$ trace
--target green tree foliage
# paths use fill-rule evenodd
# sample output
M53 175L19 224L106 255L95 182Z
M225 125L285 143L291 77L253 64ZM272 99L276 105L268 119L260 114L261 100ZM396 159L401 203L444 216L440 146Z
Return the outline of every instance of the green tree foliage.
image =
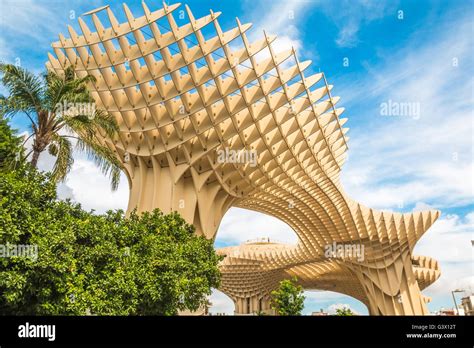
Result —
M299 285L297 285L297 279L296 277L291 280L287 279L281 281L277 290L272 291L271 295L272 297L271 305L278 315L287 316L293 316L300 315L304 307L304 303L305 297L303 294L303 288Z
M351 310L351 309L347 307L342 307L344 308L340 308L336 309L336 316L353 316L354 314Z
M22 161L24 156L21 138L17 136L13 130L10 127L5 119L0 118L0 171L13 169L17 164Z
M50 154L56 158L51 178L56 182L63 181L71 169L74 161L72 140L76 142L76 149L87 154L89 158L97 164L103 173L110 176L112 189L118 188L121 169L121 165L110 149L101 145L101 141L98 135L101 133L112 139L117 135L118 126L113 116L99 110L91 110L91 114L87 114L77 105L93 104L93 100L87 88L87 84L95 82L95 78L91 76L81 78L77 77L72 67L67 68L61 75L49 70L44 76L37 76L23 68L8 64L0 64L1 82L4 87L9 93L8 97L0 96L0 118L4 118L19 115L27 117L30 123L33 141L31 163L33 167L37 167L38 160L41 153L47 150Z
M38 249L37 259L30 257L0 257L0 314L22 315L173 315L184 309L195 310L206 304L212 288L219 287L220 277L217 264L222 258L215 253L212 242L194 234L194 227L188 224L176 213L164 215L158 210L140 215L133 213L126 219L122 211L110 211L102 215L92 214L69 202L56 200L56 189L54 181L27 165L12 171L0 173L0 245L35 245Z

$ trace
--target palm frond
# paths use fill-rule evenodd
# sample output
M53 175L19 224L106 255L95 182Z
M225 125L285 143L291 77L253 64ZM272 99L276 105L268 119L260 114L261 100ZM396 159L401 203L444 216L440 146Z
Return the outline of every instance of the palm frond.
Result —
M91 75L87 75L84 77L78 77L75 71L73 66L68 66L64 71L64 78L66 82L71 83L72 83L78 86L80 85L81 86L89 82L95 82L96 80L95 76Z
M96 111L92 120L94 127L98 128L104 131L107 136L112 139L116 136L120 129L116 120L114 116L102 110L96 110Z
M76 134L79 138L77 144L78 150L87 154L88 158L92 160L99 168L104 175L109 175L111 182L111 187L114 191L118 188L122 166L112 151L107 147L100 145L100 138L103 131L106 136L112 139L116 136L119 130L118 124L113 116L101 110L97 110L91 119L90 115L80 115L73 117L64 117L61 119L64 125L67 130Z
M91 118L90 118L85 115L79 115L71 117L65 115L58 117L58 122L61 122L61 127L65 127L68 132L75 133L81 137L86 137L89 141L93 141L95 137L98 130L94 125Z
M73 162L71 141L67 140L68 136L61 136L60 131L64 128L78 137L77 144L78 150L83 152L98 166L102 173L110 176L112 189L117 189L122 168L120 163L111 150L101 144L102 135L112 139L116 136L119 129L114 117L103 111L97 109L93 116L80 114L71 116L64 112L64 104L77 103L94 103L93 99L89 92L87 84L95 82L95 78L90 75L78 78L72 66L67 68L59 74L53 71L48 71L43 80L24 69L12 65L0 64L1 82L10 93L10 97L0 97L0 114L1 118L23 111L29 117L36 135L40 134L43 140L45 139L48 150L56 159L53 171L53 178L57 181L63 180L71 169ZM36 117L36 123L30 115L34 113ZM62 113L58 109L59 105L63 106Z
M25 101L13 95L12 95L8 97L0 96L0 115L4 118L11 116L19 112L25 111L29 111L31 108L31 106L25 103Z
M48 110L55 110L60 102L64 91L65 85L64 79L52 72L48 72L48 73L45 77L46 85L47 87L45 93L45 100L48 105Z
M118 124L113 116L101 110L96 110L93 116L87 115L79 115L72 117L63 116L59 120L64 123L64 125L68 131L76 133L86 137L91 140L98 135L104 135L112 139L117 135L119 128Z
M74 70L69 66L61 75L53 71L49 71L45 77L47 88L45 94L46 95L45 99L48 103L49 110L56 110L58 105L60 105L65 102L70 103L75 103L94 102L87 88L87 83L95 81L95 77L88 75L82 78L78 78L75 74Z
M74 162L72 154L72 144L67 138L57 134L52 135L52 141L48 149L49 153L56 157L56 160L53 168L52 175L53 180L57 182L63 181L71 169Z
M42 101L44 89L41 79L25 69L11 64L6 64L0 63L0 71L3 75L1 81L11 96L14 96L15 102L9 105L22 106L20 111L29 110L34 110L39 111L42 107Z

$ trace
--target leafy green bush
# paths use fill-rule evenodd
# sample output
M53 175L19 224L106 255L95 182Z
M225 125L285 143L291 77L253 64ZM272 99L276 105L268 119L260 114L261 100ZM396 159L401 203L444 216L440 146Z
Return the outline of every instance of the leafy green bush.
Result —
M271 305L278 315L287 316L295 316L300 315L304 307L304 303L305 297L303 294L303 289L301 285L297 285L297 279L296 277L291 280L287 279L280 281L278 289L271 292L272 302L271 300Z
M16 136L16 132L11 129L6 120L0 117L0 171L9 170L13 169L17 163L23 160L24 152L20 142L22 142L20 137Z
M110 211L103 215L98 215L82 210L79 204L56 200L56 187L49 177L28 166L21 166L18 170L0 173L0 245L13 244L38 246L37 259L29 257L0 257L0 315L173 315L184 309L195 310L206 303L206 296L219 285L220 275L217 265L221 258L215 253L212 242L194 234L194 227L188 224L176 213L165 215L158 211L139 215L132 213L127 219L121 211Z
M336 309L336 316L353 316L354 314L350 308L344 307L342 308L340 308Z

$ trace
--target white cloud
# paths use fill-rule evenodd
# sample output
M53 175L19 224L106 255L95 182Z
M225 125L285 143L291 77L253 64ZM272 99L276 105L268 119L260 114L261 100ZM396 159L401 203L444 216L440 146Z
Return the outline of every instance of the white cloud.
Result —
M348 296L341 293L330 291L325 291L309 290L304 292L304 296L306 297L306 300L313 301L324 301L335 300L339 300Z
M343 27L340 31L338 36L336 40L337 45L341 47L352 47L356 46L358 42L357 39L357 34L359 29L357 24L353 22L350 22L350 23Z
M422 237L416 246L414 252L415 255L424 255L433 257L440 262L441 275L438 280L424 291L427 296L446 295L456 288L467 289L474 290L474 260L473 247L470 241L474 240L474 212L470 212L463 218L457 215L448 215L440 219L430 228L429 232Z
M312 312L322 310L330 314L335 314L335 310L338 308L347 307L351 309L354 313L363 315L368 314L368 309L363 303L356 299L344 294L336 292L328 291L324 291L308 290L304 292L305 300L305 307L303 313L306 315L311 315ZM328 305L328 303L333 303L332 305ZM357 307L357 310L353 309ZM346 302L350 302L349 304Z
M382 52L384 63L373 66L366 64L365 76L348 76L341 85L340 96L350 105L361 103L366 107L367 121L363 122L365 127L355 127L350 133L350 159L342 171L341 177L344 188L352 198L374 208L399 210L414 205L413 211L435 208L441 209L472 206L474 169L472 159L473 132L472 113L472 37L457 34L470 31L472 19L468 17L457 17L445 27L439 27L441 35L433 34L434 41L420 45L420 39L415 35L407 46L397 52ZM455 288L474 289L474 270L472 245L473 233L473 212L466 215L444 215L429 229L416 246L414 253L432 257L440 261L441 277L423 292L435 300L444 298ZM389 101L420 103L421 109L420 117L392 117L380 116L380 103Z
M355 107L361 103L366 106L364 128L357 125L357 116L351 116L349 124L356 125L349 133L350 158L342 171L341 178L345 188L349 195L367 205L376 208L399 208L400 204L404 207L417 202L425 202L437 208L463 206L472 203L473 187L472 136L473 132L472 95L473 78L468 74L473 70L471 55L472 49L472 39L467 35L463 37L455 34L468 31L470 27L470 18L457 18L443 34L430 44L419 46L416 36L413 42L394 54L388 51L383 64L372 66L367 65L367 71L362 75L350 75L343 79L339 91L343 101ZM398 102L416 102L421 106L420 118L401 116L380 116L380 104L389 101ZM459 66L453 66L453 56L459 60ZM355 85L349 81L358 81Z
M71 171L66 180L66 185L71 189L75 200L81 203L82 207L87 210L93 209L99 213L102 213L110 209L121 209L126 210L128 202L128 197L129 193L128 186L128 182L124 174L122 174L118 190L114 192L110 190L110 182L109 178L104 176L96 166L89 160L82 158L77 158Z
M419 253L423 255L429 255L437 252L436 259L442 262L473 262L473 249L470 241L474 239L474 211L469 213L463 218L458 215L452 214L441 218L430 228L430 232L422 237L415 248L415 253ZM440 252L440 246L442 246L442 252Z
M58 14L50 9L51 7L44 4L40 4L32 0L23 0L19 1L13 0L3 0L1 6L0 28L5 32L14 33L20 38L26 37L31 40L40 41L44 39L45 34L58 34L54 31L59 25Z
M350 298L346 295L334 292L326 291L318 291L312 290L304 292L305 300L305 307L303 311L303 315L309 315L314 311L319 311L321 307L326 312L330 314L335 314L337 308L348 308L357 314L367 314L366 306L357 300ZM215 314L220 313L224 313L227 315L233 315L235 310L235 306L232 300L226 295L219 290L213 289L212 293L209 299L212 305L208 312ZM354 305L348 304L344 301L352 301L360 305L361 311L354 310ZM327 306L327 302L335 302L335 304Z
M62 200L70 199L71 200L75 200L74 192L72 188L68 186L64 183L59 183L57 186L57 197Z
M413 208L412 211L414 212L430 210L434 210L436 208L432 206L423 202L417 202Z
M216 242L219 244L232 245L240 244L250 239L254 239L264 237L270 237L271 240L294 244L297 242L297 237L294 231L285 223L271 216L249 210L238 208L231 208L224 217L217 233L217 238Z
M78 0L71 0L66 2L56 1L14 0L0 0L0 29L1 33L0 44L0 58L8 62L18 64L24 65L23 61L31 61L37 59L34 56L30 57L32 44L36 50L39 46L43 48L44 60L48 59L45 50L51 50L50 44L55 41L59 41L58 34L62 32L65 36L69 36L67 29L67 23L79 30L77 20L78 16L85 12L97 7L103 2L100 0L93 0L85 2ZM35 67L39 71L43 69Z
M209 299L212 305L208 312L215 314L219 313L220 314L224 313L227 315L233 315L235 310L235 306L233 301L226 295L219 290L213 289L212 293Z
M277 35L278 39L271 44L276 53L284 51L293 48L308 57L315 58L315 52L303 52L304 47L298 26L304 15L306 9L313 4L309 1L300 1L294 0L292 1L281 1L265 2L245 1L243 8L245 15L245 19L249 18L253 22L253 26L249 33L249 37L252 41L257 40L262 38L264 29L267 35ZM263 56L258 57L263 59Z
M129 191L127 178L124 173L121 175L120 184L116 192L110 189L110 181L108 177L104 176L95 164L83 155L75 151L73 155L75 160L72 168L70 172L67 176L65 182L58 184L57 191L58 199L70 199L81 204L83 209L88 210L94 210L98 213L103 213L110 209L121 209L126 210L128 202L128 197ZM55 158L46 151L41 153L38 162L38 169L45 171L51 171L54 165ZM31 149L32 143L32 138L30 138L25 145L25 149ZM27 134L26 132L21 135Z

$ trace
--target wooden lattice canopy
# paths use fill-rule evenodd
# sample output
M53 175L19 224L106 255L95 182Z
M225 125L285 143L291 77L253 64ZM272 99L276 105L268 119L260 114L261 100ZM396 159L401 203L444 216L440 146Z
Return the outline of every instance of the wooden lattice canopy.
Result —
M60 41L52 44L54 54L49 55L48 68L60 72L72 64L78 76L94 75L97 81L89 87L98 107L115 116L120 126L120 133L115 139L101 138L123 163L130 186L129 211L136 208L140 212L160 208L163 212L177 211L189 222L195 224L197 233L213 239L223 215L233 206L256 210L279 218L292 227L300 241L294 246L266 243L250 244L219 250L227 256L221 266L223 277L222 290L233 298L240 313L268 310L269 293L281 279L296 275L305 287L338 291L355 297L366 303L372 314L426 314L427 310L420 290L439 278L438 263L432 259L412 255L415 243L440 214L436 211L403 214L371 210L348 198L340 185L339 174L346 155L348 140L341 115L345 109L335 107L340 98L331 96L331 88L322 72L305 76L311 61L299 62L293 48L276 53L271 43L277 38L264 33L260 40L249 42L246 33L252 24L241 24L238 18L235 28L223 32L218 22L219 12L196 19L186 5L188 23L178 27L175 17L181 4L167 5L153 12L143 3L143 16L135 17L124 3L126 21L120 24L108 6L87 13L87 19L79 18L80 34L69 26L69 39L60 34ZM334 243L364 246L364 260L329 258L324 255L325 247ZM256 153L256 162L219 161L218 154L223 152Z

